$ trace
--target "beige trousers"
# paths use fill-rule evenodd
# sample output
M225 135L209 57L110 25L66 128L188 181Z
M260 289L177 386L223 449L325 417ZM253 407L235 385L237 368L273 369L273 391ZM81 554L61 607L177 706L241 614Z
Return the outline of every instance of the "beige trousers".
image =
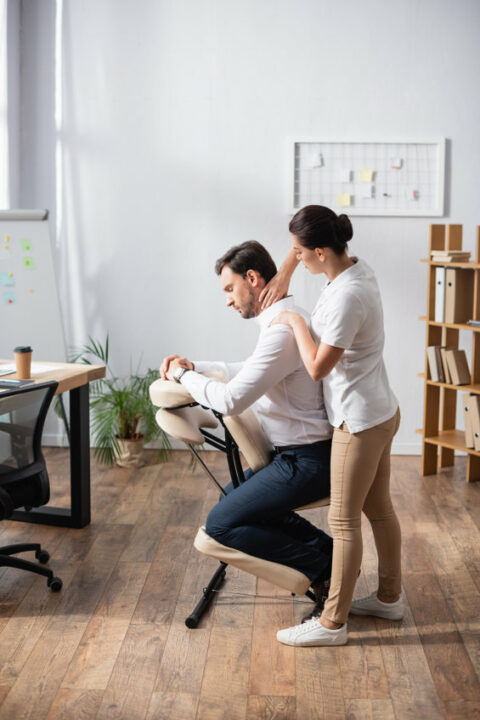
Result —
M378 555L379 594L396 599L401 590L401 535L399 523L391 502L389 482L390 478L390 456L392 440L399 427L400 414L399 409L391 419L374 427L352 435L345 423L334 431L332 446L331 467L331 501L328 519L334 542L330 591L322 615L332 622L346 623L362 558L361 514L363 510L371 523Z

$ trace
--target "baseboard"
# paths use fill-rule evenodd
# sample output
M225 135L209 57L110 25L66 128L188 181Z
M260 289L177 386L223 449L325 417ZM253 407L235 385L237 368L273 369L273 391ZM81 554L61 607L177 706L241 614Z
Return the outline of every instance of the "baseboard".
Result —
M421 443L395 443L394 441L392 448L392 455L421 455ZM68 446L65 434L45 433L42 442L44 446L57 447L64 447ZM185 444L180 441L172 439L171 444L172 448L176 450L187 450ZM147 449L158 449L160 446L158 442L154 442L147 445ZM213 450L213 449L205 445L205 449Z

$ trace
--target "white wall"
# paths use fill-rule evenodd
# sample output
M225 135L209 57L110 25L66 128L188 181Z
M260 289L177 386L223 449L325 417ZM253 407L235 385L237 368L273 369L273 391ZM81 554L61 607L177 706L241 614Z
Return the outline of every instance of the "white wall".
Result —
M249 238L259 239L280 262L288 249L285 137L299 135L390 137L448 137L446 222L464 223L466 248L473 249L475 226L480 223L476 177L480 159L479 4L476 0L343 0L141 0L63 0L63 126L60 137L63 150L62 220L57 257L69 342L81 343L89 333L100 339L109 330L119 373L143 355L143 366L156 366L165 353L178 351L194 357L237 359L246 355L254 342L255 328L225 309L213 262L228 247ZM396 452L418 452L420 445L414 429L421 426L423 385L416 375L424 367L424 327L417 317L426 311L426 269L418 260L426 255L430 218L354 218L355 235L350 249L374 266L383 292L387 338L385 355L390 378L401 404L403 420L396 442ZM52 208L56 196L52 168L55 129L50 121L52 89L53 2L23 0L22 74L23 112L21 204ZM310 308L316 296L315 280L299 268L293 286L298 299Z

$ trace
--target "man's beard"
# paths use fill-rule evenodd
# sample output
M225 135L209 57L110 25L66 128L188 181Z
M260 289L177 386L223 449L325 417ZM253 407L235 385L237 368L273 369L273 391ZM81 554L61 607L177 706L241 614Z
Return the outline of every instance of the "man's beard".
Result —
M256 316L256 303L255 298L253 292L250 292L249 301L242 306L241 311L242 318L247 319L252 318Z

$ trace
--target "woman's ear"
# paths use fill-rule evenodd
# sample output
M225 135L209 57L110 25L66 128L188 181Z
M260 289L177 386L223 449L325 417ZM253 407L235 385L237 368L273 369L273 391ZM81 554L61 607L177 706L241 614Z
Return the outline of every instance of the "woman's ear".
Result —
M328 257L328 253L326 252L327 248L315 248L315 252L320 262L324 263L327 259Z

